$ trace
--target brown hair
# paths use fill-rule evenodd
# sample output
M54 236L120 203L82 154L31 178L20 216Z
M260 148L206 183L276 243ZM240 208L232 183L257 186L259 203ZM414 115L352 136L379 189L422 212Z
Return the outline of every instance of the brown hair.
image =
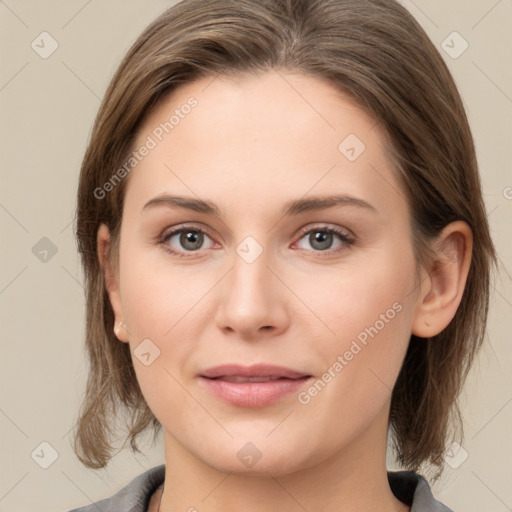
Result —
M401 372L393 390L390 417L391 432L398 459L405 468L416 470L425 462L442 469L446 443L452 431L451 425L462 426L457 398L474 357L484 338L490 291L491 270L496 258L482 198L474 146L462 101L447 66L425 32L403 6L392 0L184 0L163 13L143 32L126 55L109 86L97 116L81 170L78 195L76 232L84 269L87 301L86 346L90 364L86 393L77 424L74 446L76 455L87 467L103 468L112 456L113 421L119 406L128 414L128 432L132 449L139 451L135 438L152 425L155 437L161 427L142 397L131 360L129 345L118 341L113 332L114 319L96 249L96 236L100 222L107 223L115 250L121 222L126 178L100 199L97 192L129 156L137 128L162 96L183 84L203 76L285 69L315 76L330 83L351 96L380 123L391 142L394 161L409 196L417 261L426 261L429 244L450 221L462 220L468 223L475 238L472 261L462 301L453 320L443 332L427 341L412 336Z

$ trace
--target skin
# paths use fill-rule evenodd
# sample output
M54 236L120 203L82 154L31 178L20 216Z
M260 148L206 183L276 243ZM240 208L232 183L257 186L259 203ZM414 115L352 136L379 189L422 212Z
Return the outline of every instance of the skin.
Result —
M411 333L427 338L441 332L453 317L460 302L470 262L472 233L464 222L447 225L436 243L440 260L418 273L411 240L411 217L404 190L385 152L385 136L376 122L331 85L310 76L274 70L257 76L204 78L180 87L156 106L140 128L135 147L140 147L153 130L193 95L199 103L132 171L127 184L120 239L118 266L109 265L109 232L103 224L98 231L98 250L117 323L124 322L116 336L133 350L146 338L159 348L160 356L147 367L133 356L133 362L144 397L164 429L166 476L160 511L316 511L363 510L404 511L410 508L393 496L387 481L385 455L391 391L402 364ZM314 398L302 405L294 393L269 406L250 408L223 403L209 392L197 375L206 368L226 363L282 365L320 378L350 347L353 340L397 303L402 307ZM286 201L334 194L354 196L369 203L374 209L348 204L286 217L281 212ZM223 217L161 205L143 209L148 201L165 193L215 202ZM205 231L203 246L194 251L180 244L179 234L164 242L162 236L186 222ZM355 134L367 147L352 163L337 148L349 134ZM355 240L347 245L334 234L330 247L322 249L312 236L326 227L338 229ZM250 264L235 251L247 236L253 237L264 251ZM261 453L261 460L247 468L236 455L249 442ZM187 255L182 258L165 250L166 245Z

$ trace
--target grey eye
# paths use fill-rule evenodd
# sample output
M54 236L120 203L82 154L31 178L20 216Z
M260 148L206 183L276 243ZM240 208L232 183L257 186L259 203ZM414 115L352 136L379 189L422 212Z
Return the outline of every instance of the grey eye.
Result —
M333 234L331 233L320 231L314 231L309 234L309 241L312 247L318 250L322 250L329 249L333 242Z

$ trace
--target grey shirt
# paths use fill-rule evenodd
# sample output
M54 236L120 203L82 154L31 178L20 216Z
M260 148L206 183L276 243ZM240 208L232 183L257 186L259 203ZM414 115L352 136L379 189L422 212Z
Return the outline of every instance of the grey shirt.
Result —
M165 475L165 465L163 464L148 470L134 479L127 485L111 497L68 512L146 512L152 495L163 482ZM428 483L422 476L410 471L399 471L397 472L388 472L388 478L392 491L397 498L411 507L411 512L453 512L434 498Z

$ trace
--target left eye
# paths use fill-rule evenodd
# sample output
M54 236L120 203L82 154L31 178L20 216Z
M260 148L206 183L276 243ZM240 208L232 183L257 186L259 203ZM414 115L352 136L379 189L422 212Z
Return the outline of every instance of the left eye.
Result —
M303 234L300 240L306 240L315 251L323 252L330 249L337 249L342 250L352 243L352 239L342 232L332 228L315 228L317 229L312 229ZM336 238L338 241L338 245L332 248L332 244L336 242ZM300 247L299 248L304 249L304 247Z

